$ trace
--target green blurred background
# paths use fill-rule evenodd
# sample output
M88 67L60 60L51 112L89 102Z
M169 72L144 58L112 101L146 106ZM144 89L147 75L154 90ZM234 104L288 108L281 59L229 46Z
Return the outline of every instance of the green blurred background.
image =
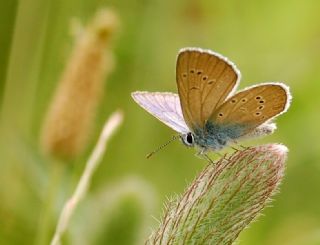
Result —
M62 0L50 1L36 0L22 1L13 0L0 2L0 100L1 106L0 165L0 244L47 244L64 201L72 192L103 124L109 114L120 107L125 113L125 121L117 135L113 139L94 177L90 191L85 201L79 206L64 240L64 244L141 244L157 222L153 217L159 218L165 201L176 193L181 193L186 186L206 164L195 156L193 151L176 142L172 144L149 160L145 159L146 154L170 138L174 132L140 108L131 99L130 92L137 90L158 91L176 91L175 76L175 61L178 50L183 47L194 46L212 49L228 57L237 64L243 76L240 88L265 81L284 81L291 87L293 102L289 111L277 120L278 129L274 135L245 144L260 144L268 142L282 142L290 149L285 177L280 192L272 203L272 207L264 210L262 216L240 235L240 244L253 245L303 244L308 245L320 244L320 108L320 68L320 2L315 0L271 0L267 1L181 0L137 0L133 1L117 0ZM54 163L39 152L39 130L49 102L75 40L70 34L70 20L77 16L84 24L101 7L112 7L118 14L121 21L121 29L114 42L116 65L115 70L106 82L105 93L86 152L59 170L53 167ZM57 179L52 182L53 171L60 171Z

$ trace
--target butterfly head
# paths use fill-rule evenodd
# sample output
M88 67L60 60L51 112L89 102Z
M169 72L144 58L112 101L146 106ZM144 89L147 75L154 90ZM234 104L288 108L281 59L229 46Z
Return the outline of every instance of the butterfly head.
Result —
M211 122L207 122L204 128L196 128L191 132L186 133L181 135L180 137L184 145L189 146L187 147L192 147L196 146L198 148L203 151L209 150L214 151L218 151L222 149L231 141L238 138L242 135L243 129L242 125L233 125L235 124L223 125L215 124Z
M190 132L188 132L188 133L180 135L181 140L184 145L188 147L195 147L202 151L212 150L213 151L221 150L226 144L226 140L222 140L210 137L207 137L200 133L201 134L197 134Z

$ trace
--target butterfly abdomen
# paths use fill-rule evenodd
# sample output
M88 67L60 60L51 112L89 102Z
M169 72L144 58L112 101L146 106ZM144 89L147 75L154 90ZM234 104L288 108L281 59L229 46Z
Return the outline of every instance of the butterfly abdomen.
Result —
M227 143L231 140L239 138L242 134L244 128L240 125L222 125L216 124L212 122L208 122L205 124L205 128L200 128L196 130L195 130L194 134L195 140L195 144L199 146L201 148L212 150L219 150L225 147Z

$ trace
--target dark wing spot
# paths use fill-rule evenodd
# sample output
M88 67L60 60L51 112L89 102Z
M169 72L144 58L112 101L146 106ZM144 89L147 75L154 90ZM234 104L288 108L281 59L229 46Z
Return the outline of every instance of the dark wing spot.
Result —
M187 74L185 73L183 73L183 77L187 77Z
M261 96L257 96L256 99L256 100L260 100L261 98Z
M190 73L194 73L196 72L192 69L191 71L190 69Z
M242 102L243 103L247 102L247 98L244 98L241 100Z
M257 116L261 115L261 112L256 112L255 115Z
M219 113L219 116L222 117L223 115L223 113Z
M200 71L198 71L197 74L199 75L203 72Z
M264 103L264 100L260 100L259 103L262 104Z
M232 99L231 102L232 103L236 103L237 100L236 99Z
M261 110L265 107L262 105L257 108L260 110Z

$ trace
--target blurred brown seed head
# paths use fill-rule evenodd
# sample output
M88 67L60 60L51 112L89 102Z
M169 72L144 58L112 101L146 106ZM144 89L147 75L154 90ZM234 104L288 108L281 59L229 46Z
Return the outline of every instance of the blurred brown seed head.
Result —
M116 14L110 10L102 10L97 13L78 38L64 70L50 105L42 128L41 141L41 146L44 152L52 156L57 157L69 158L76 156L82 152L86 145L96 110L103 92L105 80L114 67L114 63L110 41L118 25L118 20Z

